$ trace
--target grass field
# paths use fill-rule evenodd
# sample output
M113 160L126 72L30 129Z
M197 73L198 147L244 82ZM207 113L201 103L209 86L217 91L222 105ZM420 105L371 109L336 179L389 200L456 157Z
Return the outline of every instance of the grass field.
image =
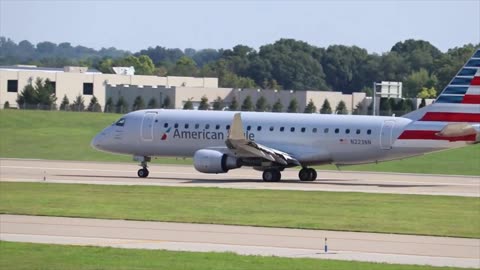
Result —
M115 155L97 151L89 147L92 137L121 116L117 114L89 113L82 113L51 111L34 111L0 110L0 157L25 158L34 158L60 160L107 161L132 161L130 156ZM427 155L399 161L394 161L377 164L350 166L343 168L347 170L376 171L418 173L473 175L480 175L480 145L466 147ZM160 158L153 162L169 164L191 164L191 159ZM335 169L335 166L322 166L321 169Z
M304 270L315 269L331 270L336 269L347 270L351 269L358 270L366 269L377 270L385 270L452 269L457 268L400 265L330 260L307 259L251 256L243 256L230 253L219 253L181 252L158 250L147 250L73 246L4 242L0 242L0 269L17 270L46 269L53 270L58 269L81 270L102 269L106 270L139 269L145 270L154 269L167 269L171 270L180 269L185 270L192 269L199 270L206 269L210 270L259 269L268 269L287 270L300 269Z
M120 219L244 225L371 232L448 236L480 238L480 200L476 198L437 196L352 193L263 190L241 190L210 188L192 188L137 186L113 186L66 184L0 182L0 213L9 214L17 214Z

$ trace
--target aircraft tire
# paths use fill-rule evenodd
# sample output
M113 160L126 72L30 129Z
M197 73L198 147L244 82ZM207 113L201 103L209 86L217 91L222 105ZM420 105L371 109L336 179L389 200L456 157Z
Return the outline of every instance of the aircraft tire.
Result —
M311 168L302 168L299 172L299 180L302 181L312 181L316 180L317 174L315 170Z
M308 169L310 176L310 180L308 181L315 181L317 178L317 173L315 169L311 168Z
M137 172L138 177L143 178L144 178L148 177L149 173L148 169L144 168L140 169Z
M262 176L263 180L263 181L268 182L276 182L280 181L281 177L281 174L279 170L273 169L268 169L264 171Z

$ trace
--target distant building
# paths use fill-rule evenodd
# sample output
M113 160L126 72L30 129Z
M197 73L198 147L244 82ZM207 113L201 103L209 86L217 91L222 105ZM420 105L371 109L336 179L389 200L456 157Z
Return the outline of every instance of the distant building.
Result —
M17 65L15 66L0 66L0 105L3 109L4 102L8 101L11 107L17 107L16 99L18 94L23 90L26 85L34 83L37 78L48 79L52 82L57 98L57 105L59 105L65 94L71 102L77 95L83 95L87 105L90 101L90 98L94 96L98 99L99 104L103 106L105 102L106 85L140 85L153 87L162 86L183 86L195 88L214 88L218 87L218 78L205 78L183 77L170 76L164 77L139 75L108 74L104 74L95 69L89 69L85 67L73 67L69 66L62 68L49 68L26 65ZM131 73L127 69L126 74Z
M103 74L97 70L84 67L45 68L33 66L18 65L14 66L0 66L0 104L1 108L7 100L11 107L17 107L16 99L27 84L33 83L38 78L51 80L57 98L57 106L58 108L65 94L71 102L79 95L83 95L86 106L90 101L91 97L95 96L103 109L107 99L111 96L114 105L121 96L126 100L129 107L127 110L132 110L134 101L137 96L141 96L146 106L153 97L159 107L164 101L167 96L170 100L170 108L182 109L186 101L191 100L196 109L203 95L207 97L211 106L214 101L218 97L222 98L224 108L229 106L233 98L237 99L239 109L246 97L250 96L254 105L259 98L263 96L267 101L267 106L272 107L279 99L285 112L288 108L290 101L295 98L298 104L298 112L303 112L309 101L313 101L318 111L327 98L333 111L340 101L345 102L348 111L352 111L357 105L365 100L365 93L356 92L351 94L343 94L339 92L308 90L303 91L223 88L218 88L218 78L202 78L169 76L165 77L138 75L127 75L133 74L134 70L129 68L121 68L117 69L118 74Z

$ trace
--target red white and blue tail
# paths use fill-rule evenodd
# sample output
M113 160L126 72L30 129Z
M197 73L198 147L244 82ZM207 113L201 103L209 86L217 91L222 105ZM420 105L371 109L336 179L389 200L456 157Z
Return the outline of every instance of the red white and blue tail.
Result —
M441 93L433 104L412 112L402 117L414 120L397 139L435 140L478 142L480 129L480 48L474 54L460 70Z

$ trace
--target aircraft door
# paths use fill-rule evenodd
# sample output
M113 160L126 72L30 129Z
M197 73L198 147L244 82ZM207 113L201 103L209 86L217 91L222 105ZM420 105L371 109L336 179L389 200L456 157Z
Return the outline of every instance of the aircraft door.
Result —
M384 121L380 134L380 148L383 149L387 149L387 150L392 148L392 141L393 129L395 125L395 121L391 120L386 120L388 121Z
M157 115L157 113L155 112L146 112L144 115L142 122L141 132L141 136L144 141L152 141L153 139L153 132L154 122Z

